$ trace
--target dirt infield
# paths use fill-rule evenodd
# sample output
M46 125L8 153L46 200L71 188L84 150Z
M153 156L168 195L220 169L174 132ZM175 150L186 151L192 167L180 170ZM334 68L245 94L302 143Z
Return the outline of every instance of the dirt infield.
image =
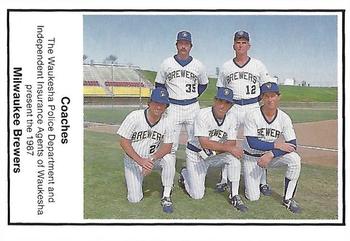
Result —
M303 163L315 164L319 165L330 166L337 166L338 160L338 129L337 120L330 120L326 121L303 123L294 124L298 142L298 153L301 155ZM84 127L87 129L98 132L109 133L116 133L119 127L118 125L112 125L92 123L85 123ZM180 144L185 144L187 139L185 131L182 131L180 139ZM238 136L241 140L242 136L242 131L240 131Z
M338 148L338 126L336 120L330 120L328 121L324 121L308 123L300 123L295 125L295 129L298 139L299 145L315 147L319 147L332 149L337 150ZM321 150L317 150L309 148L299 148L298 152L299 152L302 157L304 163L313 163L323 165L332 166L336 166L338 162L338 151Z

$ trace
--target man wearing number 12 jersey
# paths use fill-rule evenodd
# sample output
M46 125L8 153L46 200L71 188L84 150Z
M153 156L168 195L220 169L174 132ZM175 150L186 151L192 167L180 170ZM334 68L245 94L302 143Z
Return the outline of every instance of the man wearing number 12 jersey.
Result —
M251 46L250 37L246 31L237 31L233 37L233 49L235 52L235 57L225 62L221 68L220 74L216 86L218 87L224 87L232 89L233 93L233 98L234 104L231 110L235 112L236 116L238 116L238 127L244 125L246 113L255 108L259 108L260 85L267 82L274 82L270 76L265 66L261 61L249 56L248 52ZM271 195L271 189L267 183L266 172L262 175L260 188L263 195ZM221 181L216 186L216 190L220 192L224 191L227 186L227 171L223 167Z

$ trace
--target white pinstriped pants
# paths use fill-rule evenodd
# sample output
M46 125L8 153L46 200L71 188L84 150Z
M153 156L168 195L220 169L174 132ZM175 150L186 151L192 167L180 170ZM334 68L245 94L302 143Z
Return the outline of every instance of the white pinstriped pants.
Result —
M191 197L195 199L199 199L203 198L205 191L205 180L208 168L211 167L227 166L228 178L232 183L232 195L234 196L238 194L241 166L240 160L229 154L225 153L219 154L208 158L204 160L200 157L198 153L187 149L186 150L187 157L186 162L186 169L183 170L182 174L184 178L185 186L187 192Z
M260 197L260 181L261 175L266 171L262 168L257 165L257 161L259 158L244 154L243 162L243 166L245 189L245 196L251 201L257 201ZM285 177L289 179L290 181L285 192L285 199L289 199L293 197L293 196L300 173L301 169L301 159L299 155L295 152L291 152L282 156L272 159L270 163L268 164L268 168L272 168L284 166L287 166Z
M259 108L259 103L257 102L255 103L246 105L242 105L234 104L232 107L229 111L235 113L235 116L236 114L238 120L237 125L237 129L245 127L244 126L244 125L246 118L247 113L251 111L256 108ZM220 183L226 183L227 177L227 173L226 166L225 166L222 168L221 179ZM264 172L261 177L261 184L266 184L267 182L267 180L266 173Z
M238 127L243 126L245 122L247 113L248 113L254 109L259 108L259 103L257 102L255 103L246 105L242 105L234 104L230 110L232 112L234 112L238 119Z
M188 140L192 139L194 134L193 131L194 120L195 116L199 110L200 108L198 100L197 102L187 105L181 106L183 105L170 104L170 105L167 110L168 115L176 122L174 123L175 129L175 140L172 147L172 152L174 155L178 148L179 142L179 138L181 130L183 126L185 127L187 132Z
M125 155L124 160L125 177L127 188L127 197L128 201L133 203L141 201L143 197L143 193L142 186L144 176L142 174L142 167L133 160L126 156ZM168 187L172 187L173 185L175 174L175 162L173 158L168 154L161 159L154 162L153 170L161 170L161 179L163 186Z

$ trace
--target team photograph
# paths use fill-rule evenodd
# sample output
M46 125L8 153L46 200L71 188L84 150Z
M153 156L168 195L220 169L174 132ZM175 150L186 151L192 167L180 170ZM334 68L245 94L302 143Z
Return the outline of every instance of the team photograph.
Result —
M343 165L341 145L341 88L339 52L343 48L339 44L338 19L336 14L284 13L267 15L252 13L227 12L160 14L143 14L83 15L84 45L83 67L84 119L84 220L105 220L112 223L145 223L274 224L278 223L287 224L330 223L337 221L342 213L342 176Z

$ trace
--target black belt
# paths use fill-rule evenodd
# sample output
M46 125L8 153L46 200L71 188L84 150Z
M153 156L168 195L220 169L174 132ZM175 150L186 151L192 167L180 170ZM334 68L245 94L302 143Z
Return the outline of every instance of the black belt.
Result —
M258 97L254 97L256 98L247 99L235 100L235 99L233 100L235 104L241 105L245 105L252 104L258 102Z
M244 150L244 154L255 157L260 157L264 154L253 154L248 152Z
M180 100L169 98L169 100L171 104L182 105L187 105L192 104L198 101L197 98L189 99Z
M187 143L187 148L192 151L197 152L197 153L201 151L202 150L197 147L189 143Z

